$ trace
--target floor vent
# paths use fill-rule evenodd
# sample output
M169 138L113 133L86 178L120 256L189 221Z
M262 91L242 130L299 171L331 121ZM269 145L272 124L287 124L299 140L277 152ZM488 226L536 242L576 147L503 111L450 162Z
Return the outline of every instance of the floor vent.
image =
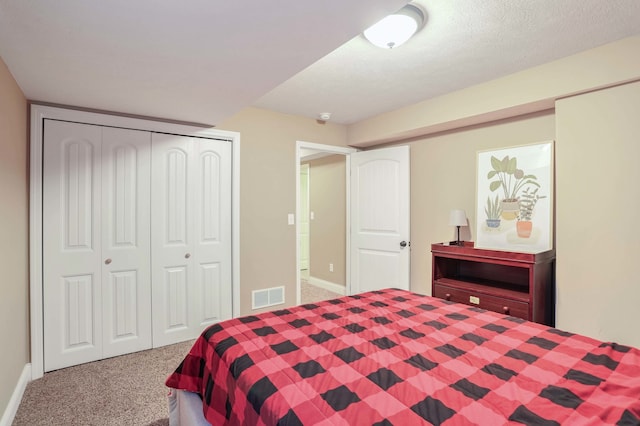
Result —
M279 286L281 287L276 287L259 290L252 291L252 309L256 309L268 307L278 305L284 303L284 286Z

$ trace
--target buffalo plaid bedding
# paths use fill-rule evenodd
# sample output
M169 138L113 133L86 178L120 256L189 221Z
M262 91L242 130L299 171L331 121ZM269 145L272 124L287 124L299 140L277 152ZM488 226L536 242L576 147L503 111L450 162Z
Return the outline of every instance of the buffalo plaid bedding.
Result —
M166 381L166 386L198 393L202 397L204 417L213 425L392 425L441 424L445 425L558 424L640 424L640 350L600 341L508 316L396 289L388 289L229 320L212 326L203 332L179 367Z

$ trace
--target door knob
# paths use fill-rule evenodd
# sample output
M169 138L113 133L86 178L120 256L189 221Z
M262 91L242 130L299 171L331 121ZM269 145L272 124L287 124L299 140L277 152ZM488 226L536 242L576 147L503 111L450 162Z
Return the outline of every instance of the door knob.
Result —
M103 262L107 265L111 264L112 263L112 259L110 258L108 258Z
M187 259L191 257L191 254L190 253L186 253L185 256L186 260Z
M406 241L402 241L401 243L400 241L400 247L404 248L405 247L407 246L407 242Z

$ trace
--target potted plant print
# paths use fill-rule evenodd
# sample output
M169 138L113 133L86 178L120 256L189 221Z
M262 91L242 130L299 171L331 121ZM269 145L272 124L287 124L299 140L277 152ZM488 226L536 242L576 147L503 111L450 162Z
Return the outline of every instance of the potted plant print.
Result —
M526 188L521 194L519 215L516 227L518 237L523 238L529 238L532 230L532 219L533 211L539 199L546 198L538 194L537 194L539 187L530 192L530 188Z
M492 228L498 228L500 225L500 215L502 211L501 206L498 195L496 195L495 199L491 201L491 197L487 197L487 202L485 208L485 213L487 217L486 221L487 227Z
M536 181L537 177L534 175L525 175L524 170L517 168L517 158L507 156L500 160L494 156L491 157L491 164L492 168L487 175L487 179L496 179L490 182L490 190L494 192L501 187L503 191L503 198L501 202L501 206L502 212L501 217L506 220L512 220L518 217L520 208L518 196L519 192L526 186L532 185L537 187L541 186Z

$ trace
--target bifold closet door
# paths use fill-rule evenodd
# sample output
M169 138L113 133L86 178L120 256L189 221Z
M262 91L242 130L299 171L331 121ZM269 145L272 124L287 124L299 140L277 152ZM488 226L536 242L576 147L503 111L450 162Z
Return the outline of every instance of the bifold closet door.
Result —
M225 141L154 133L152 137L152 253L153 346L157 347L190 339L197 337L207 325L232 317L231 254L231 142Z
M102 273L103 325L104 358L152 348L150 220L151 133L142 131L103 127L102 161Z
M149 188L150 184L149 133L51 120L45 120L44 128L43 195L43 271L44 367L47 371L147 348L151 346L150 298Z

